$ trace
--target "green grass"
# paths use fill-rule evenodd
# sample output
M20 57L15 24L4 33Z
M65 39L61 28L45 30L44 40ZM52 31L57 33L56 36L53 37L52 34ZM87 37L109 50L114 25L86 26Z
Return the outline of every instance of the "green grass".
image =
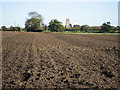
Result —
M84 32L86 33L80 32L78 32L74 33L76 32L65 31L63 32L53 32L51 33L55 33L68 34L76 34L89 35L120 35L120 33L88 33ZM45 30L42 32L52 32L49 30ZM23 32L27 32L24 30L20 31Z
M45 30L42 32L52 32L49 30Z
M20 32L27 32L25 31L21 30L23 31Z
M52 33L56 33L69 34L77 34L90 35L120 35L120 33L80 33L68 32L54 32Z

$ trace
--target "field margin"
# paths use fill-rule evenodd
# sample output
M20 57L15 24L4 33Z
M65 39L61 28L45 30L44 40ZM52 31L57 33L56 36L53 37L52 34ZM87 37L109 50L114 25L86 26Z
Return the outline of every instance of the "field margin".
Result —
M120 35L120 33L78 33L66 32L53 32L51 33L55 33L68 34L76 34L89 35Z

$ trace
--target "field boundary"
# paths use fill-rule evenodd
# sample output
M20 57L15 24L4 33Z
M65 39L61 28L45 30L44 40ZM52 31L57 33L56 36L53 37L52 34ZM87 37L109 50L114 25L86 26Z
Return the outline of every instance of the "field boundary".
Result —
M66 32L53 32L51 33L55 33L68 34L76 34L89 35L120 35L120 33L78 33Z

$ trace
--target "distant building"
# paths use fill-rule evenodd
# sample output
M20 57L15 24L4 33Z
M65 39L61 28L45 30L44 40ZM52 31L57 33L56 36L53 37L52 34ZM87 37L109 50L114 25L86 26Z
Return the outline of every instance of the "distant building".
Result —
M69 29L70 27L69 19L67 17L66 22L66 28Z

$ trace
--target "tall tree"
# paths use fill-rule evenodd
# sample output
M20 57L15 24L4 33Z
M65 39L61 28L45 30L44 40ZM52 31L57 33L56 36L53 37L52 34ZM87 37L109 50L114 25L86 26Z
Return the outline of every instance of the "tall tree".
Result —
M2 31L6 31L7 27L6 29L6 26L2 26L1 29L2 27Z
M29 12L28 14L29 18L26 20L25 25L25 29L28 31L34 31L40 29L40 25L42 28L43 20L42 16L38 13L34 11L33 12Z
M82 25L81 27L81 31L86 32L90 32L90 27L87 25Z
M64 30L64 27L61 22L60 23L57 19L53 19L49 22L49 26L48 26L51 31L59 32L60 30L60 32Z
M112 26L110 24L112 23L108 22L105 22L107 23L103 23L101 27L102 27L101 32L111 32L112 30Z

